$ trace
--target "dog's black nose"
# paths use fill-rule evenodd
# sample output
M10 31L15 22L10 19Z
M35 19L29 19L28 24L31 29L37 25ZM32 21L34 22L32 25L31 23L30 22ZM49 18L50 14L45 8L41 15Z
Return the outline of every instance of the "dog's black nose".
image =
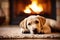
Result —
M36 28L33 30L33 31L34 34L45 34L41 32L39 33L38 32Z
M36 28L33 30L34 34L37 34L37 29Z

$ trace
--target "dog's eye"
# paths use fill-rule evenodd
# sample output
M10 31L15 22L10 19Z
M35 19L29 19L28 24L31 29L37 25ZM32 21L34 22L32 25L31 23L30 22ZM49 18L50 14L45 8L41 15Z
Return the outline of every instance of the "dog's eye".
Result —
M31 25L31 23L28 23L28 25Z
M39 21L35 21L36 24L40 22Z

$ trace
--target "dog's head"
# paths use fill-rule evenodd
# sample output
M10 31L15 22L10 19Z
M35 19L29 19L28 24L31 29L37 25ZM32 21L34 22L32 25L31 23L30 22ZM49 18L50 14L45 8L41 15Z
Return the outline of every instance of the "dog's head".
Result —
M46 20L45 19L44 17L37 15L38 16L33 15L31 16L30 16L25 19L20 23L20 27L24 28L26 31L26 29L30 31L32 34L32 32L35 33L40 33L42 28L43 28L43 24L44 25Z

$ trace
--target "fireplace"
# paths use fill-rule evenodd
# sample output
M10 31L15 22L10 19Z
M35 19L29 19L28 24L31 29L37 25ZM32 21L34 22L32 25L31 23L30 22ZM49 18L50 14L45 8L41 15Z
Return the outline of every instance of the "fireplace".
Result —
M39 15L43 16L47 18L50 18L56 20L56 0L10 0L10 24L14 25L18 25L20 23L18 22L22 22L20 21L27 17L31 15Z

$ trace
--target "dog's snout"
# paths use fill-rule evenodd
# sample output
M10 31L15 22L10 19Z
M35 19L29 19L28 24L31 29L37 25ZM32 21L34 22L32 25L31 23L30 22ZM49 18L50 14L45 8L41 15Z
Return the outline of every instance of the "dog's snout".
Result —
M33 30L34 35L35 34L45 34L41 32L38 32L36 28Z
M32 31L37 31L37 28L36 28Z
M37 32L37 28L36 28L33 30L34 34L38 33Z

